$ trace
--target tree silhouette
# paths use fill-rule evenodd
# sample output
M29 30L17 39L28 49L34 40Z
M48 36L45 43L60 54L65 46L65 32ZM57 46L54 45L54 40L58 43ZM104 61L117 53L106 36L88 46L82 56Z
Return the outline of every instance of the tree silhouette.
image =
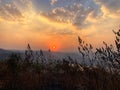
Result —
M28 43L27 50L25 50L25 62L29 64L31 64L34 58L33 56L33 52L29 44Z
M78 39L79 45L78 49L83 58L83 64L87 65L88 67L88 65L85 60L89 60L90 64L90 66L93 66L93 64L103 67L106 67L110 69L112 68L113 70L113 67L116 71L116 69L120 69L120 29L117 31L113 31L116 36L115 43L117 51L114 49L113 45L109 45L105 42L103 40L104 47L98 48L96 48L96 51L93 51L93 46L90 44L85 43L78 35ZM96 63L98 64L95 64Z
M120 28L118 31L114 31L113 29L113 31L116 36L116 38L115 42L118 53L120 54Z

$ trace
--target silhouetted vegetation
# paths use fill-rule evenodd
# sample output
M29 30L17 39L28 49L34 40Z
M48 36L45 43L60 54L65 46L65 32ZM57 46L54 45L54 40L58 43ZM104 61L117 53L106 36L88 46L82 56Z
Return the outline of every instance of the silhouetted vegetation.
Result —
M49 49L50 56L49 54L49 58L46 58L42 50L34 52L32 50L29 44L28 43L27 50L25 50L25 54L21 56L20 54L12 53L10 57L4 61L0 61L0 89L17 90L120 90L120 30L118 31L113 31L116 37L115 42L116 48L115 50L113 45L107 45L107 43L103 42L104 46L105 47L97 48L96 47L96 51L93 50L93 46L90 44L85 43L79 36L78 39L79 45L78 49L82 57L81 63L80 63L68 56L68 58L63 58L62 60L58 60L51 58L52 56L50 51Z

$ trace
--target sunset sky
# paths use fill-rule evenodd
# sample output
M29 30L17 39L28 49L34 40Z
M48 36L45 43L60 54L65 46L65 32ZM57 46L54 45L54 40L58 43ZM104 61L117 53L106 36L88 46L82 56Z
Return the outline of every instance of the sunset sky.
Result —
M13 49L22 50L26 49L27 43L31 44L32 49L39 49L48 50L49 48L54 51L59 51L68 52L73 51L73 52L77 51L78 41L77 42L77 38L79 35L82 39L96 47L99 47L103 45L102 42L103 41L107 42L109 44L114 44L114 35L112 31L113 29L117 29L120 25L120 0L0 0L0 48L9 49Z

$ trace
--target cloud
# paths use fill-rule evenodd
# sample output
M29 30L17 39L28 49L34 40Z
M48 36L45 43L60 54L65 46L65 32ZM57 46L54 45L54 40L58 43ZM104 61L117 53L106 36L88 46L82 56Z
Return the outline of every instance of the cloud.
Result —
M92 8L88 8L84 7L81 3L78 4L74 3L73 5L65 7L58 7L54 8L51 12L45 13L43 13L41 14L51 20L58 22L70 23L75 26L80 27L84 24L84 22L87 17L94 9ZM96 13L95 15L97 15Z
M53 5L59 0L51 0L51 5Z
M120 14L120 0L95 0L96 3L100 5L102 5L100 6L108 11L108 12L116 14Z
M61 5L55 6L51 11L45 12L43 12L40 14L44 16L51 21L62 23L68 23L78 28L79 29L85 28L90 26L92 24L97 24L101 23L105 21L109 21L109 19L113 19L117 20L119 18L120 10L120 4L119 6L120 1L119 0L63 0L60 2L61 1L57 1L58 4L64 3L66 3ZM69 3L67 2L69 1Z
M51 30L47 31L48 34L60 36L69 36L76 35L76 32L70 29L62 28L63 29L56 28L55 30L53 29L49 29Z
M0 6L0 17L6 20L14 20L12 21L17 20L21 20L19 19L23 18L22 14L15 4L13 3L5 3L1 1Z

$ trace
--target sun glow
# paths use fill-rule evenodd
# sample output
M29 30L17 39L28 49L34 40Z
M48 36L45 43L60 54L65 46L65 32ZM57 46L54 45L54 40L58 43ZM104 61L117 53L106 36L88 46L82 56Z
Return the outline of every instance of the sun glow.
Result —
M59 51L60 49L60 44L56 42L53 42L49 44L49 47L51 51Z
M54 51L58 51L59 50L57 45L51 45L50 48L50 50Z
M56 49L56 46L51 47L54 49Z

